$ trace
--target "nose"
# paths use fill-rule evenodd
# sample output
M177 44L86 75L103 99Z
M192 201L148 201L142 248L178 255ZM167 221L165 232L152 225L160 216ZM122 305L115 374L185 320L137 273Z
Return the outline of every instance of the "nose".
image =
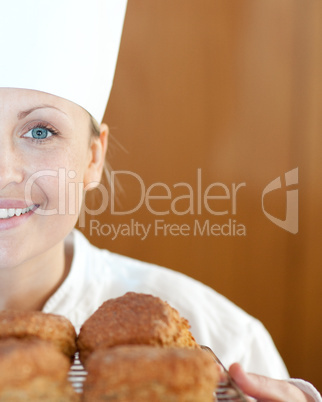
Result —
M18 152L15 149L14 144L10 143L6 141L0 141L0 191L4 189L11 184L18 184L22 183L24 179L23 168L23 164Z

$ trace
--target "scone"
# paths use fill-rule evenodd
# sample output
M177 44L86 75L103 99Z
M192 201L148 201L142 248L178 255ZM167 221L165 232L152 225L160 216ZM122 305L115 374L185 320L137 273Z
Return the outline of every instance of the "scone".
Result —
M11 338L4 340L0 340L0 401L3 402L70 402L79 401L79 397L75 392L68 380L68 374L70 366L70 362L68 358L58 351L56 347L45 341L38 339L34 339L24 340Z
M59 349L63 353L70 358L76 353L76 333L74 328L68 319L62 316L53 314L48 314L37 311L3 310L0 313L0 339L11 338L11 337L25 339L38 338L47 341L49 341Z
M213 402L213 396L219 377L219 368L208 353L200 349L172 348L165 348L142 345L132 345L130 346L120 346L104 350L98 350L89 357L87 363L88 376L84 384L83 402L101 401L128 402Z
M135 344L141 344L166 347L180 347L197 348L198 346L189 329L189 324L187 320L179 315L178 311L159 298L151 295L139 293L128 292L124 296L108 300L84 323L80 331L77 342L78 348L80 352L80 359L84 365L87 357L95 350L99 348L107 348L118 345Z

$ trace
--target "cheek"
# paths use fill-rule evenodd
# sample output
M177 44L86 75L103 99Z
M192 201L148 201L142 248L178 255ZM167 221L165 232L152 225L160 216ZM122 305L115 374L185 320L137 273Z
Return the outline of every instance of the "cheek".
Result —
M50 218L54 218L53 225L58 223L57 217L60 223L62 218L69 223L71 218L74 225L78 218L82 206L84 191L84 185L75 178L68 177L68 174L65 169L59 169L55 176L51 175L43 175L38 177L37 180L33 181L26 194L26 199L29 204L34 204L38 205L37 214L40 218L45 217L46 221Z
M71 180L75 182L81 182L83 181L89 156L89 150L73 147L73 150L67 148L60 148L52 152L46 152L40 155L29 155L28 160L24 163L25 167L26 179L29 179L31 176L36 177L54 177L59 178L60 182L64 177L66 181Z
M90 158L90 150L87 141L78 142L76 136L73 140L60 143L55 147L41 148L41 147L34 149L30 152L23 152L24 160L22 164L25 173L24 182L26 199L28 203L39 204L45 209L56 209L61 212L67 211L78 211L82 202L83 194L83 185L84 177Z
M60 213L78 213L83 199L84 185L85 164L80 162L79 158L51 159L33 166L27 175L25 187L25 197L28 203L39 204L44 209L56 209Z

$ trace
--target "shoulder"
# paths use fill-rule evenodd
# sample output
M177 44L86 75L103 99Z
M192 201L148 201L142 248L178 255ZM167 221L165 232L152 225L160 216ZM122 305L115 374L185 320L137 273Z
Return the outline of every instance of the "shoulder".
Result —
M126 256L114 253L104 249L100 249L94 246L80 233L76 231L75 236L75 247L81 249L85 263L85 269L94 275L99 275L101 279L107 278L108 280L127 284L131 291L150 292L161 297L174 304L174 307L189 304L196 306L205 305L219 306L226 312L235 312L245 318L251 317L227 299L206 285L195 279L177 271L151 263L142 261Z
M211 327L221 336L225 337L228 331L230 337L235 336L241 339L242 333L260 332L262 328L261 324L256 320L225 297L206 285L182 273L154 264L141 261L105 250L96 248L79 232L75 235L75 242L79 242L86 261L85 267L87 279L96 282L96 292L101 292L103 298L117 297L129 291L148 293L157 296L166 301L180 312L190 322L195 333L205 333L205 327ZM196 329L203 328L203 330Z

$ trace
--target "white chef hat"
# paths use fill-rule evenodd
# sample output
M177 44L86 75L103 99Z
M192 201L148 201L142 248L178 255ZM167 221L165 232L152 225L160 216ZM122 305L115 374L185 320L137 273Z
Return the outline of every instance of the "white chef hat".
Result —
M49 93L72 101L85 109L100 123L103 117L113 81L126 7L126 0L0 0L0 87L32 89Z

